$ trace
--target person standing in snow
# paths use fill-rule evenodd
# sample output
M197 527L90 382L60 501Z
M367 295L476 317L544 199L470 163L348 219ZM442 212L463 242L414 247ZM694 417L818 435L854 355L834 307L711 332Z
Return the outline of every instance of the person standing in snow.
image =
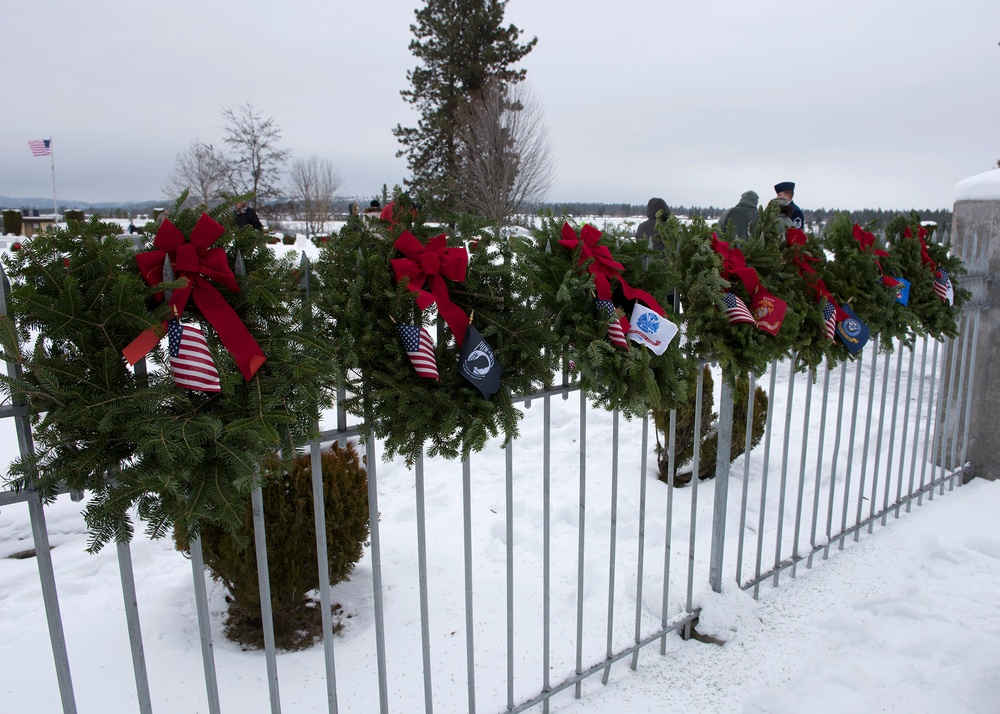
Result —
M246 226L250 226L259 232L263 231L263 226L258 216L253 208L249 207L245 201L241 201L236 204L235 211L235 224L237 228Z
M646 211L647 220L639 224L636 230L635 236L637 240L646 239L650 248L661 252L664 248L662 241L655 237L655 230L657 223L657 214L662 211L660 221L665 221L671 214L670 210L663 198L650 198L647 204Z
M793 202L795 183L786 181L777 184L773 187L777 195L774 201L778 202L782 209L782 214L787 216L790 219L792 227L802 229L804 224L804 218L802 210Z
M731 224L735 237L745 240L749 238L750 231L758 219L758 206L759 196L754 190L748 190L742 194L740 201L735 206L724 211L718 221L718 226L721 231L726 232Z

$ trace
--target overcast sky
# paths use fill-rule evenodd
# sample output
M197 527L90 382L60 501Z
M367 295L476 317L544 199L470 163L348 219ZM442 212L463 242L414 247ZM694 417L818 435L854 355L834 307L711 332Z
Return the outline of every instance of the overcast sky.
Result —
M549 126L557 176L548 200L642 203L656 195L673 205L732 205L747 188L769 198L777 181L796 181L796 202L807 208L950 208L957 182L995 167L1000 153L1000 3L996 0L755 0L713 0L679 3L657 0L508 0L506 18L539 44L522 62ZM333 161L344 177L344 194L371 197L408 175L391 128L416 125L416 116L399 94L415 61L408 49L417 0L363 2L184 0L160 5L126 0L4 0L0 41L0 195L19 197L51 196L50 160L31 156L27 141L52 137L59 198L94 202L159 199L177 154L195 139L222 145L221 111L247 102L281 126L282 145L303 158L314 152Z

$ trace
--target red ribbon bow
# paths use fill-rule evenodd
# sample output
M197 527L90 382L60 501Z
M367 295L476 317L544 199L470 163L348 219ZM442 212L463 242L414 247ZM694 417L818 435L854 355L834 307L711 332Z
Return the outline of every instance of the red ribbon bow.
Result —
M717 234L713 232L711 242L711 248L723 258L723 267L720 276L727 280L734 276L742 283L750 296L750 310L757 322L757 327L773 335L777 335L787 309L787 304L772 294L763 286L755 269L748 267L743 254L739 249L730 247L729 243L718 240Z
M875 244L876 238L873 234L862 229L859 224L855 223L853 227L853 235L855 239L859 244L860 249L864 252L871 252L875 257L874 261L882 276L882 281L886 286L894 288L901 284L896 279L885 275L881 265L877 258L882 257L888 257L888 252L882 249L875 248ZM907 227L907 234L909 230Z
M150 286L162 283L164 262L168 256L176 276L187 279L187 286L173 290L169 303L174 306L176 315L182 314L190 297L216 331L223 344L233 355L245 379L250 380L266 360L266 356L246 327L213 283L235 292L240 289L229 266L225 250L220 247L211 247L225 231L224 227L203 212L188 241L176 226L167 219L163 221L154 240L154 250L136 254L136 260L141 274Z
M599 243L601 232L588 223L583 226L579 236L567 222L562 228L562 238L558 242L572 251L579 245L582 249L578 266L592 259L588 270L594 277L597 298L603 300L612 300L612 293L609 278L617 279L626 298L630 300L638 299L662 316L666 314L653 296L644 290L631 287L621 275L624 266L614 260L608 247Z
M850 317L837 303L821 278L813 278L817 273L810 263L819 262L819 258L815 257L804 252L800 252L792 258L792 262L797 268L799 274L813 291L816 300L821 303L824 298L832 305L835 311L835 318L838 323ZM786 233L786 242L788 246L806 246L807 236L801 229L789 228Z
M925 228L921 226L918 229L917 239L919 240L921 247L921 259L924 264L928 266L931 270L937 274L936 262L929 256L925 239L928 234ZM906 238L913 238L911 229L908 225L904 230L903 236Z
M407 257L390 260L397 280L408 278L408 289L415 292L418 306L423 310L436 302L439 313L448 325L460 348L463 343L469 320L464 310L452 302L445 279L457 282L464 282L468 263L468 254L465 248L447 248L446 235L442 234L429 239L425 247L410 231L403 231L394 243L394 247ZM429 285L429 291L424 288Z

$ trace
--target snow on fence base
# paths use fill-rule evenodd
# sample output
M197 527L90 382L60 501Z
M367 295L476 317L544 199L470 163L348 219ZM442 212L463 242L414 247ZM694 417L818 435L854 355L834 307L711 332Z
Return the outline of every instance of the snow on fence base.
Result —
M960 338L941 343L926 340L880 355L873 344L855 364L797 375L788 363L773 364L758 381L767 385L769 400L764 442L731 464L719 462L716 479L673 490L655 478L649 467L649 418L622 424L619 415L593 409L573 383L519 398L526 405L520 438L501 450L497 444L461 463L421 457L410 472L399 462L380 463L377 442L367 442L371 544L351 583L319 586L326 634L323 649L279 656L271 640L259 658L219 643L219 612L212 612L197 541L191 545L200 651L185 652L184 665L205 670L203 692L177 693L154 705L152 695L172 674L158 671L157 641L144 648L139 619L142 604L132 574L132 551L125 543L116 548L136 690L134 703L141 712L207 710L241 710L267 696L272 712L310 708L414 711L422 699L424 711L546 711L556 697L583 696L627 657L635 670L640 653L658 641L660 654L673 650L671 633L689 634L707 592L731 581L758 597L760 585L834 554L851 538L955 487L970 468L966 456L969 395L973 395L979 307L964 313ZM44 514L36 495L4 493L0 506L24 500L28 505L63 712L77 711L69 661L82 662L87 653L66 649ZM341 410L327 416L337 424L309 446L317 459L321 443L358 437ZM30 449L30 434L24 409L15 405L0 412L16 422L20 449ZM335 599L358 617L335 637L329 611ZM732 414L732 396L718 379L721 415ZM718 453L727 454L732 429L722 424ZM55 705L36 689L34 709L49 710ZM703 420L697 399L696 430Z

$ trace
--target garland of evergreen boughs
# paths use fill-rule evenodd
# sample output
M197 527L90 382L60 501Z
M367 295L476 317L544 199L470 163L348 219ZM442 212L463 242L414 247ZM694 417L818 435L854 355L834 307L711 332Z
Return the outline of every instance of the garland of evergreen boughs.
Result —
M314 271L320 282L318 303L320 317L336 358L343 367L347 391L346 409L363 418L364 435L384 439L386 458L400 454L411 464L427 443L429 453L464 457L483 448L487 440L501 434L505 441L515 437L521 412L512 404L511 394L527 393L552 381L552 370L543 350L549 335L548 323L540 312L525 275L513 266L514 257L508 242L495 240L482 223L470 220L449 228L422 225L403 195L397 194L393 201L400 222L353 218L321 254ZM474 325L488 341L503 367L502 388L487 400L459 373L459 351L454 338L442 323L435 328L434 307L421 313L404 281L397 282L390 261L400 256L393 242L403 230L409 230L424 244L430 236L446 232L449 247L470 246L466 281L449 285L450 298L470 316ZM435 353L440 382L417 375L403 348L392 321L427 326L435 340Z
M608 319L596 310L594 277L588 270L591 260L580 263L582 245L571 250L559 243L566 218L543 217L531 237L518 243L518 266L529 276L548 330L546 348L555 368L561 367L577 379L591 400L605 409L620 409L627 417L642 417L652 409L670 409L686 400L696 365L686 360L677 336L662 355L657 355L635 342L626 350L611 343L608 338ZM630 286L648 292L667 313L666 318L675 321L670 298L678 277L672 266L664 261L661 254L620 233L604 231L599 240L624 267L620 273ZM625 299L618 280L612 277L613 301L629 318L631 301ZM578 236L582 226L569 224Z
M954 292L954 305L942 300L934 291L935 272L923 261L921 253L921 238L922 228L919 215L912 211L908 216L896 216L886 227L886 237L889 248L889 265L896 275L900 275L910 281L909 306L919 322L919 328L922 333L938 339L944 336L955 338L958 333L958 321L962 306L971 296L971 292L959 286L957 277L968 273L960 258L950 254L950 244L940 244L932 241L929 233L924 238L928 255L938 270L945 270L950 276Z
M687 225L672 217L658 226L658 234L664 243L668 261L672 262L680 276L679 291L685 331L692 353L718 363L726 379L735 385L736 376L742 374L762 374L772 360L780 359L796 346L802 319L790 304L778 335L768 334L748 323L729 324L722 292L729 289L749 304L750 298L742 284L721 278L722 259L712 248L713 229L704 220L697 218ZM748 266L757 269L763 283L777 298L785 299L786 288L798 281L798 276L788 266L780 248L780 233L776 234L775 208L770 207L761 211L757 224L749 239L733 244L742 250Z
M155 292L183 286L182 280L152 288L140 277L131 240L121 235L121 227L95 219L25 239L21 250L3 259L11 280L10 315L0 322L0 357L22 367L21 379L2 378L2 391L29 408L36 450L12 463L11 473L15 487L35 486L46 500L54 498L61 484L93 494L83 513L91 533L90 549L97 550L112 540L127 541L133 536L132 508L154 538L173 527L187 537L209 520L236 532L259 467L280 451L289 456L312 432L318 408L324 405L336 372L328 351L308 326L293 262L276 259L261 234L251 229L228 231L214 244L225 248L232 266L238 250L247 269L238 293L221 291L268 357L265 363L248 382L200 315L185 313L183 320L201 322L218 368L222 392L213 395L176 388L166 370L165 348L158 346L147 356L148 374L128 368L121 352L142 330L160 325L167 316L167 304L152 299ZM187 237L202 211L182 208L183 195L169 218ZM231 203L208 211L217 221L231 226Z
M911 290L910 307L896 301L896 288L883 284L883 275L893 278L900 276L890 256L875 255L875 250L885 250L877 243L863 249L854 235L855 227L846 213L836 215L824 230L824 247L833 254L833 259L827 263L825 278L827 285L837 298L847 304L868 327L873 335L879 337L881 351L892 351L895 339L911 347L920 326L913 307Z

